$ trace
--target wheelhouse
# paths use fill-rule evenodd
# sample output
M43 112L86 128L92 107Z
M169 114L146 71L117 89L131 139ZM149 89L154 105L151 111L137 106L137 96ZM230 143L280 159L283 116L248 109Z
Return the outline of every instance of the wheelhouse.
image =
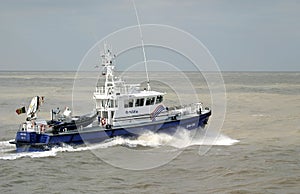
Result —
M113 61L114 57L108 49L105 49L106 52L102 56L102 64L105 70L107 71L101 74L105 76L105 82L101 85L97 86L93 97L95 101L96 105L96 109L98 113L98 118L99 124L104 127L109 128L115 125L124 125L131 124L133 119L143 119L143 122L153 122L153 114L155 111L159 113L161 117L163 116L162 112L166 111L163 101L165 93L150 90L150 88L141 90L139 84L127 84L119 78L114 76L114 65ZM156 119L160 119L156 113ZM160 106L159 110L155 110L159 108Z

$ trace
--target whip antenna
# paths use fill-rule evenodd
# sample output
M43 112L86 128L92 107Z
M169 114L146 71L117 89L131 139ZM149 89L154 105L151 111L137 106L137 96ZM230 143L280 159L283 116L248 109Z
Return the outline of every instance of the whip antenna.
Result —
M139 29L141 41L142 48L144 60L144 64L147 78L147 88L149 92L150 89L150 82L148 73L147 62L145 50L143 38L142 33L141 27L137 11L136 7L135 2L136 1L132 0L135 11L137 21Z

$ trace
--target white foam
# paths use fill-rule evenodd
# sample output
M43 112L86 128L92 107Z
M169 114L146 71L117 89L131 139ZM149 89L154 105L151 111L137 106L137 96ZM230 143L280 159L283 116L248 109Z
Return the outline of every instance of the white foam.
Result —
M241 141L234 139L233 139L227 136L220 134L217 139L215 143L212 145L219 145L228 146L233 145Z
M14 140L11 140L7 141L0 141L0 153L12 151L15 149L15 145L9 143L9 141L13 141Z
M89 146L84 149L94 149L107 148L122 145L130 147L144 146L151 147L165 146L169 146L177 148L183 148L196 145L209 145L228 146L233 145L239 142L239 140L236 140L224 135L220 134L209 133L201 134L195 133L195 131L189 131L184 129L180 129L174 136L162 133L158 134L159 133L148 132L140 136L136 139L132 139L120 137L116 137L106 142Z
M202 131L198 132L185 130L186 129L182 129L173 136L172 137L172 141L170 141L168 145L178 148L183 148L191 146L212 145L210 146L216 145L221 146L228 146L233 145L240 141L231 138L227 136L220 134L216 132Z
M0 159L5 160L14 160L19 158L28 157L33 158L52 157L56 156L60 152L76 152L89 150L102 149L106 149L110 147L119 146L137 147L139 146L150 147L169 146L180 149L192 146L210 145L227 146L233 145L239 142L239 141L224 135L216 133L204 133L204 131L201 133L195 133L195 131L190 131L183 129L179 129L173 136L167 134L148 132L142 135L135 139L130 138L118 137L113 138L103 142L102 143L86 145L75 147L68 145L64 145L61 147L57 147L53 148L49 151L37 152L11 153L15 149L15 145L9 144L9 141L4 141L0 142Z
M35 158L40 158L45 157L56 156L56 152L52 150L48 151L40 152L28 152L16 153L12 153L2 154L4 155L0 156L0 159L5 160L13 160L26 157Z

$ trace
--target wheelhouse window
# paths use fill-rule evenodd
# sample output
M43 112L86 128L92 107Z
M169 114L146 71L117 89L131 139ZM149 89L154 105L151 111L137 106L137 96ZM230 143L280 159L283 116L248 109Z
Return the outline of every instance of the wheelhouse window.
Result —
M161 103L163 100L163 96L159 95L160 96L157 96L156 100L156 104Z
M105 101L103 100L101 100L101 107L105 107Z
M136 99L135 104L136 107L143 106L144 104L144 98L139 98L141 99Z
M124 108L133 107L134 101L134 99L128 99L124 101Z
M102 117L104 118L108 118L108 112L106 111L102 111Z
M153 105L155 101L155 97L148 97L146 100L146 106L149 105Z
M110 100L106 99L104 100L100 100L99 103L100 107L103 108L113 108L118 107L117 101L115 100Z
M113 100L109 100L108 103L108 108L114 108L115 106L115 101Z

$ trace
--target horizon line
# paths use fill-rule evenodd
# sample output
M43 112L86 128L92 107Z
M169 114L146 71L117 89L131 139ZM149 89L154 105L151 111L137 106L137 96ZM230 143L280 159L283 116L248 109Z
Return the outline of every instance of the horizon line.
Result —
M223 70L221 71L199 71L201 72L216 72L233 73L240 73L238 72L252 73L250 72L257 73L261 72L264 73L278 73L282 72L287 73L295 73L299 72L300 74L300 70L293 71L291 70ZM78 72L78 71L72 70L0 70L0 72L71 72L69 73L74 72L74 73ZM163 71L150 71L153 72L178 72L176 71L165 70ZM89 70L91 71L86 70L84 71L80 71L81 72L88 72L95 73L95 71ZM184 71L181 72L198 72L198 71L186 70ZM145 72L143 71L126 71L129 72ZM125 72L123 71L114 71L117 72ZM100 73L101 73L101 71L97 72Z

